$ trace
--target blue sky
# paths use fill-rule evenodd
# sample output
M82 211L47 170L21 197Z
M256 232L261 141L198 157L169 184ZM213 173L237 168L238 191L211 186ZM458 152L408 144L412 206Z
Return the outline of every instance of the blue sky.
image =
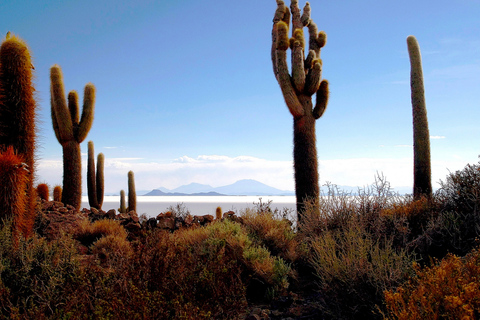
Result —
M85 83L92 82L98 88L94 124L81 149L86 155L88 139L95 142L95 153L104 152L106 159L106 192L115 192L126 187L128 170L135 171L137 189L148 190L161 186L171 188L194 182L209 184L215 187L232 183L240 179L255 179L280 189L293 190L292 149L292 120L272 71L270 56L272 18L276 7L275 0L215 1L211 0L143 1L21 1L5 0L0 2L0 35L10 31L24 39L30 47L34 58L39 119L38 180L53 185L62 183L62 148L55 138L50 119L49 68L56 63L62 67L66 91L77 90L82 100ZM405 37L411 34L417 37L422 53L431 141L432 171L434 185L450 171L460 170L466 163L476 163L480 152L480 18L480 0L441 1L411 0L392 2L374 0L362 1L341 1L311 1L313 21L328 35L327 45L322 49L323 77L329 80L331 93L327 111L317 122L317 141L321 183L328 181L341 185L362 186L372 183L376 171L382 172L394 187L412 186L412 123L409 78L410 68Z

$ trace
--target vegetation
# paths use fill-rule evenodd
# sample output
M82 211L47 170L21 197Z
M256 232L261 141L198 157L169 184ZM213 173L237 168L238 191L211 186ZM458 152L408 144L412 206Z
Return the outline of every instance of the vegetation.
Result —
M95 173L94 147L93 141L88 141L88 150L87 173L87 185L89 204L92 208L101 209L103 203L104 195L104 157L103 153L99 153L97 159L97 167Z
M271 56L272 54L273 71L282 91L285 101L294 121L294 165L298 220L300 220L305 209L305 202L318 200L319 192L319 183L315 128L315 121L323 115L327 105L329 93L327 80L321 80L322 62L320 55L321 48L326 44L326 35L323 31L318 33L317 26L310 18L310 7L307 1L302 16L297 1L291 1L291 11L282 0L278 0L273 23ZM308 27L309 35L309 51L305 57L305 40L303 32L304 27ZM289 73L287 61L287 51L290 46L292 52L291 75ZM289 38L290 17L292 17L292 27L293 37ZM313 108L312 97L316 93L316 104Z

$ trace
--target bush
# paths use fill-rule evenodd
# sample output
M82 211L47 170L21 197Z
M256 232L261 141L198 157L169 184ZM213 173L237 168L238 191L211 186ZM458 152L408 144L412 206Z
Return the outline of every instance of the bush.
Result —
M415 275L411 277L407 283L395 290L385 291L385 299L388 314L386 318L391 319L480 319L480 251L476 249L462 259L454 255L449 255L436 266L421 269L419 265L415 265Z
M75 233L73 237L84 245L88 247L101 238L105 236L112 235L116 235L122 238L126 239L128 234L125 229L121 226L119 222L115 220L105 219L98 220L92 223L87 219L80 221L79 226Z

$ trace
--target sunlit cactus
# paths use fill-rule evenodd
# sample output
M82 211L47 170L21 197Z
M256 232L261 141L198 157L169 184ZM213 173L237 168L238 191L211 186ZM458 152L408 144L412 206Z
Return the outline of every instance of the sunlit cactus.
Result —
M216 220L221 220L222 218L222 209L221 207L217 207L216 210Z
M321 49L326 43L326 34L322 31L318 32L317 27L310 17L310 6L307 2L301 15L297 0L291 0L291 11L282 0L277 0L277 9L273 20L272 41L272 47L271 54L274 74L280 86L285 101L294 121L294 157L295 185L297 204L297 214L300 221L307 201L313 203L318 203L319 191L319 180L316 144L315 121L323 115L327 106L329 94L329 85L327 81L322 79L322 61L320 57ZM303 32L304 27L308 28L309 36L309 50L305 56L305 40ZM290 47L291 51L291 74L289 70L287 60L287 51ZM292 37L289 39L290 25L290 17L291 21ZM316 95L316 101L313 107L312 95Z
M34 98L35 90L33 84L33 76L32 71L33 67L31 55L28 47L23 40L9 32L0 47L0 152L4 152L11 147L13 153L17 155L28 168L29 173L23 185L18 186L26 197L27 201L20 226L24 236L29 236L32 231L35 212L36 194L33 186L35 165L36 125L36 103Z
M133 171L129 171L128 174L128 211L135 211L136 213L136 195L135 184L134 175Z
M63 189L62 202L69 204L79 209L81 204L82 187L80 143L85 139L92 125L94 116L95 90L94 85L90 83L85 86L82 115L79 117L78 94L74 91L70 91L68 97L68 107L65 96L62 72L58 65L54 65L50 70L51 88L51 110L52 122L56 137L63 149L63 163L64 167L63 180Z
M423 196L432 197L431 170L430 139L424 89L422 64L419 44L414 36L407 36L407 43L411 67L411 94L413 121L414 158L414 184L413 188L414 198L417 199Z
M41 199L47 201L49 201L49 188L47 184L43 183L42 184L38 184L36 190L37 196Z
M104 193L104 157L103 153L99 153L97 161L97 169L95 173L94 147L93 141L89 141L88 144L87 176L87 186L89 203L90 207L101 209L103 203Z
M19 231L28 236L32 232L33 222L27 209L30 201L25 191L25 187L30 179L30 173L26 164L23 158L15 153L13 147L9 146L4 152L0 152L0 221L3 219L12 219L14 224L15 231Z

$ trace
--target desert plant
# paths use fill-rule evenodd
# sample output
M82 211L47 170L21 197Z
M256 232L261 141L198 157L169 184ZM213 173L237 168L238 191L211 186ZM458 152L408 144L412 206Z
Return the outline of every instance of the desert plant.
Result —
M436 266L422 268L415 264L415 274L406 283L395 290L389 290L385 292L385 299L387 312L386 319L478 319L480 315L480 284L478 280L480 273L480 251L476 249L462 259L454 255L449 255Z
M63 150L63 187L62 202L69 204L79 209L81 205L82 183L80 143L85 139L92 125L94 116L95 90L94 85L90 83L85 86L82 115L80 120L79 114L78 97L77 91L70 91L68 95L68 106L65 98L63 78L60 66L55 65L50 68L51 90L51 112L53 128L57 139L62 146Z
M126 209L125 196L125 192L126 191L122 190L120 192L120 204L119 213L126 213Z
M320 51L326 42L326 34L322 31L318 33L316 24L310 18L310 6L307 1L301 16L297 0L291 0L291 13L282 0L277 0L277 7L273 21L272 42L272 48L271 52L274 74L279 84L286 103L294 121L294 156L295 186L297 202L297 213L299 222L303 212L306 201L319 199L319 178L316 146L315 121L323 115L327 105L329 93L329 83L325 80L321 80L322 64L320 57ZM303 27L308 27L309 33L309 49L308 54L305 58L305 40L303 32ZM290 76L287 63L287 51L290 46L292 53L292 72ZM289 39L289 32L290 16L292 16L292 23L293 37ZM316 104L313 108L312 97L316 93Z
M89 246L101 238L110 235L115 235L127 239L127 233L123 227L121 226L119 222L115 220L105 219L98 220L92 223L87 219L80 221L78 228L73 236L76 239L86 246Z
M411 87L411 95L413 119L414 160L414 183L413 190L415 199L419 198L423 195L430 198L432 194L430 152L430 138L429 134L427 112L426 108L423 78L423 74L420 49L418 42L414 36L407 36L407 42L411 68L411 75L410 79Z
M53 200L56 201L60 202L62 199L62 187L58 185L54 187L53 192Z
M36 189L37 195L41 199L47 201L49 201L49 188L47 184L43 183L39 184L38 184Z
M136 195L135 184L134 175L133 171L129 171L128 174L128 211L135 211L136 213Z
M216 220L221 220L222 218L222 209L220 206L216 208Z
M26 209L29 201L25 192L25 186L30 177L28 167L23 161L23 159L14 153L13 147L10 146L4 153L0 152L0 219L4 219L7 218L12 219L16 230L19 230L28 234L29 232L30 225L28 217L28 213Z
M36 124L36 103L34 97L34 92L31 55L28 47L24 41L18 37L8 32L6 39L2 42L0 50L0 152L5 151L9 146L13 147L13 152L22 158L30 173L26 178L22 187L27 201L25 205L22 222L24 236L31 235L34 219L34 211L36 200L35 190L33 186L35 163L34 154L35 150L36 138L35 130Z
M88 141L88 151L87 174L87 185L88 193L89 205L94 208L101 209L103 203L104 193L104 157L103 153L98 153L97 164L97 168L95 173L94 147L93 141Z

